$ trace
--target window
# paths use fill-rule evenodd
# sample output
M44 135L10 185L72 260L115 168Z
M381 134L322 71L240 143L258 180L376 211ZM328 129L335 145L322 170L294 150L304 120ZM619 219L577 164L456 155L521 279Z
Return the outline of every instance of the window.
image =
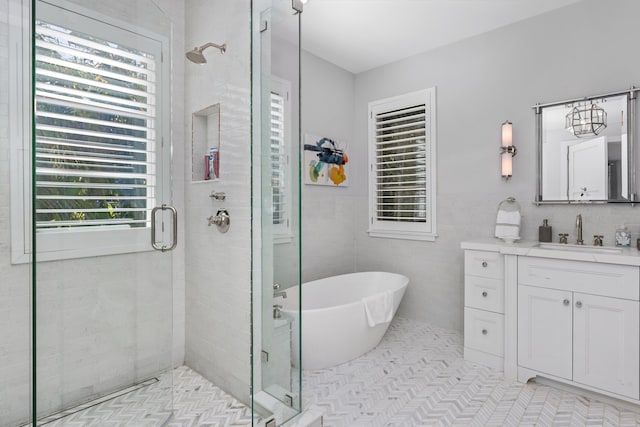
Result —
M270 105L271 135L270 140L270 149L272 172L273 218L273 231L274 243L285 243L292 241L291 226L291 212L292 198L290 157L291 149L291 130L290 83L282 79L272 78Z
M420 91L396 97L369 103L370 212L370 222L369 235L375 237L385 237L418 240L435 240L436 235L435 180L435 147L435 87L427 90Z
M170 144L163 144L169 121L165 115L168 110L163 104L167 90L162 78L166 73L162 59L166 41L159 37L128 30L126 24L94 19L75 6L72 11L39 1L35 26L35 102L34 106L35 154L35 228L38 235L38 260L58 259L146 250L150 250L150 212L168 193L169 152ZM29 253L28 245L22 244L20 253ZM29 173L31 165L25 158L24 170ZM25 90L24 102L28 103L29 90ZM31 62L23 62L23 67L27 70ZM27 146L31 142L29 137L23 139ZM24 146L24 151L29 152L32 147Z

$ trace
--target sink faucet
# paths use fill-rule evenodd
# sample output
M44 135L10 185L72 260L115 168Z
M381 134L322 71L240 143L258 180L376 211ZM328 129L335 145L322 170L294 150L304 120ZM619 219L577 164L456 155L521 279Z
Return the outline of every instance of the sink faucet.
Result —
M582 226L582 218L581 214L578 214L576 218L577 238L577 244L579 245L583 245Z
M287 296L286 291L280 291L280 285L278 284L274 284L273 286L274 292L273 296L274 298L282 296L283 298L287 298Z

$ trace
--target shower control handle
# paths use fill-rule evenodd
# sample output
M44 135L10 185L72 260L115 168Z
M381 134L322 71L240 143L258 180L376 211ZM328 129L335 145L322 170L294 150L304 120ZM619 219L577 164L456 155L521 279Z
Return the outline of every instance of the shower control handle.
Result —
M230 226L230 217L229 212L225 209L220 209L215 216L211 216L207 219L208 221L208 226L215 225L217 226L219 232L225 233L229 230Z

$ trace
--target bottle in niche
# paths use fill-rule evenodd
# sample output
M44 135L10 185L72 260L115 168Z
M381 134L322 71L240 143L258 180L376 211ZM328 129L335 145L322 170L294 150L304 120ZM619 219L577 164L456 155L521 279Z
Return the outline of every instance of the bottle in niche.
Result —
M542 224L539 228L539 242L552 242L552 228L548 223L548 219L544 219Z
M631 241L631 237L630 233L625 225L623 224L616 229L615 236L615 242L616 246L626 246L626 247L630 246Z

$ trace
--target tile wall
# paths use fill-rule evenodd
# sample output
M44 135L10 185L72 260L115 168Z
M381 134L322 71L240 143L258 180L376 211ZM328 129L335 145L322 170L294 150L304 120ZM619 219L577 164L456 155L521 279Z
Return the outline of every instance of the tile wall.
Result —
M227 44L227 51L223 55L215 48L206 49L207 64L185 63L185 159L191 159L191 114L213 104L220 103L220 180L213 182L191 182L191 165L187 162L185 174L186 234L186 364L226 391L245 403L249 403L251 374L250 358L251 340L251 173L250 148L251 140L250 117L250 2L246 0L193 0L186 3L186 45L190 47L210 42ZM231 227L226 234L219 233L215 226L207 226L207 218L215 214L219 208L226 208L231 216ZM226 193L226 201L214 201L209 196L212 191Z

